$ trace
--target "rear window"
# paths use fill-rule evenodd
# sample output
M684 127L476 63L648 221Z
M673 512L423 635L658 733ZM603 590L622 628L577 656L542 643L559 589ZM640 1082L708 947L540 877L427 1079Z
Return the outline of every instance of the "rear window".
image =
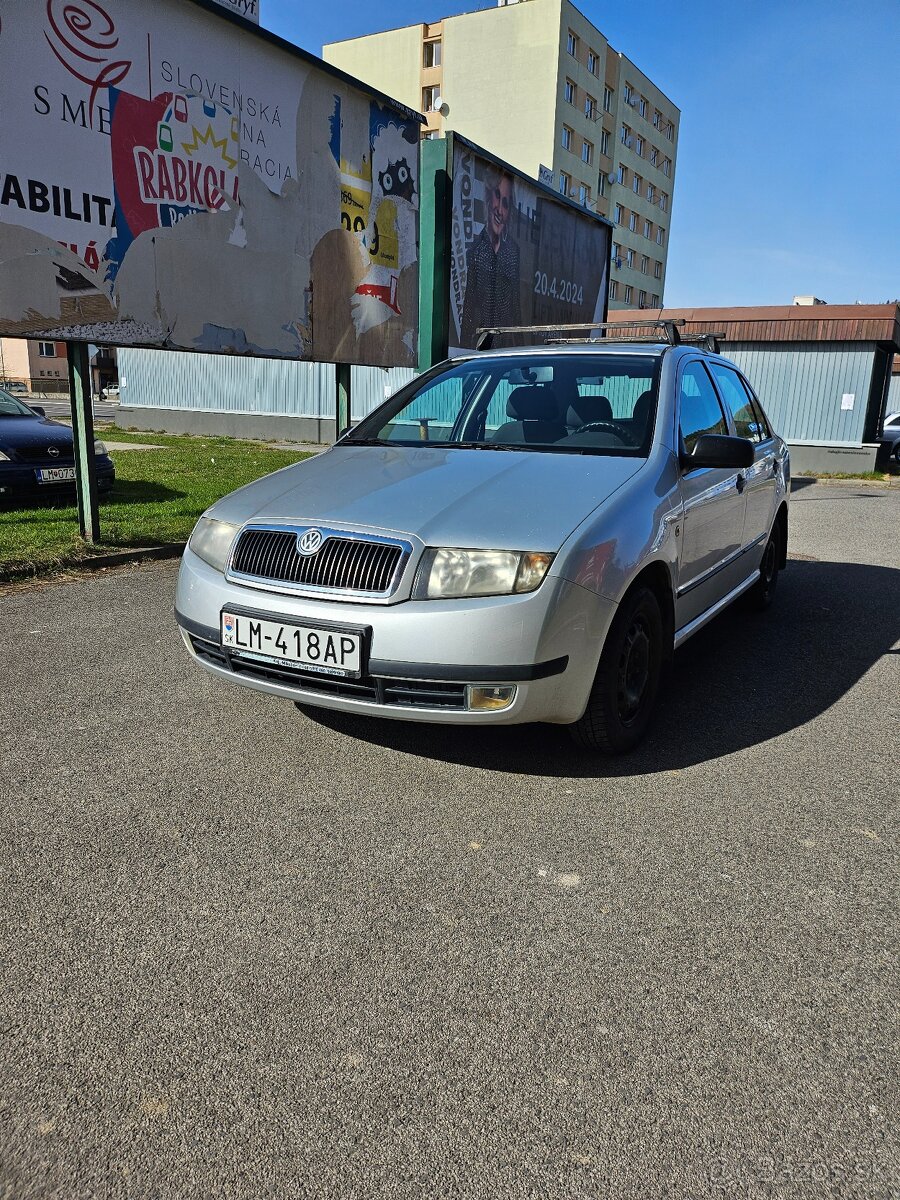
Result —
M418 446L424 443L448 447L647 456L655 418L660 355L517 355L475 358L438 367L407 386L364 421L344 440L352 442L379 442Z

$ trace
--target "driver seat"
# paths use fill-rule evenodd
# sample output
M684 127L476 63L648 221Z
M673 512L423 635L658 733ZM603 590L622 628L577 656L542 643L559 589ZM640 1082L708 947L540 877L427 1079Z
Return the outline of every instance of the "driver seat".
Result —
M570 433L577 432L581 426L595 422L602 421L613 422L613 416L611 404L608 398L602 395L577 395L569 405L566 414L565 421Z

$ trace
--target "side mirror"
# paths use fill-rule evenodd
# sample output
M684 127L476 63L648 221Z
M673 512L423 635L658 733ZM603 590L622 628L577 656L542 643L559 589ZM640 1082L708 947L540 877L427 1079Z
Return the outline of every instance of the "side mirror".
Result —
M754 459L754 444L745 438L711 434L704 434L699 436L691 454L681 454L680 461L683 470L688 471L699 468L746 468L752 466Z
M42 406L36 405L31 405L32 411L38 415L42 417L46 416L45 410Z

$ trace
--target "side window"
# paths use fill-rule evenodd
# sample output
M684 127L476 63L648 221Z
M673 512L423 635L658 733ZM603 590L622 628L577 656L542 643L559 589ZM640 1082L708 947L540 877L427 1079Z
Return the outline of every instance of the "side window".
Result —
M741 379L742 386L747 394L753 413L760 430L760 440L767 440L773 436L771 429L756 397L745 380Z
M752 402L737 373L716 363L710 363L710 369L726 405L734 421L736 435L757 443L763 440L763 432L753 408Z
M680 428L687 453L691 453L699 437L703 434L728 434L728 428L722 408L709 376L701 363L695 361L688 364L682 372L679 393Z

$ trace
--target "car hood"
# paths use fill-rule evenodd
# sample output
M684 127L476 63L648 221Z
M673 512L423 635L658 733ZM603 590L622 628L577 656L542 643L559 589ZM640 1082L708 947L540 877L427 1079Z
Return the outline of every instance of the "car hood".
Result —
M345 444L257 481L224 498L214 506L211 516L237 524L260 521L330 524L416 535L424 544L528 550L556 550L583 519L644 465L642 458L513 451L403 447L365 447Z
M31 418L24 417L0 417L0 445L14 450L27 447L56 445L61 450L67 450L72 454L73 442L72 430L68 427L40 417Z

